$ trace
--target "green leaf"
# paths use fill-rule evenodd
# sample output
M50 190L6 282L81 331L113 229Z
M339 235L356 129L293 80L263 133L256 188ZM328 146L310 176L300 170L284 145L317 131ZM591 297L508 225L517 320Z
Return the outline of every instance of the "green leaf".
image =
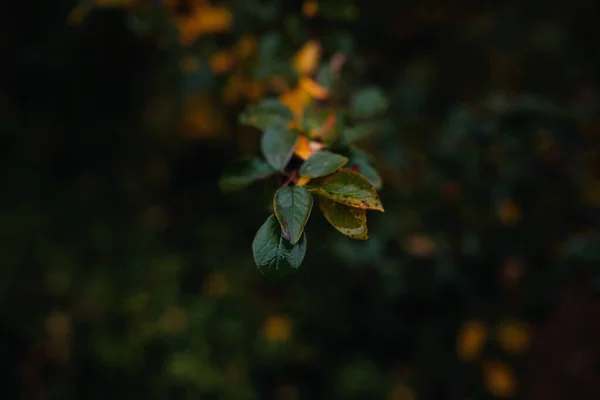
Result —
M370 210L384 211L380 200L376 191L367 178L356 172L346 169L341 169L333 174L324 177L311 180L307 186L308 190L318 195L352 207Z
M381 177L374 164L372 157L358 148L351 148L349 156L349 165L357 167L359 173L366 177L376 190L380 190L383 186Z
M361 90L354 95L351 101L351 108L354 118L361 119L366 119L379 116L385 112L388 106L388 100L381 90L375 87L368 87Z
M253 255L255 263L262 274L277 274L286 273L299 268L304 259L307 245L306 235L304 232L299 242L293 247L284 237L276 217L272 214L259 229L256 234L252 244Z
M320 197L318 203L320 209L327 220L333 227L343 234L353 239L366 240L368 239L368 230L367 225L366 210L358 208L349 207L345 205L328 199L324 197Z
M279 121L274 121L263 134L261 141L261 149L268 163L277 170L284 170L287 164L290 160L293 154L298 136L298 133L288 128L285 122Z
M249 106L246 111L240 115L240 123L246 125L252 126L262 131L264 131L268 129L274 121L283 121L288 122L294 120L294 116L290 109L279 101L278 99L266 99L257 104Z
M377 130L379 126L379 122L366 122L347 127L343 129L341 134L342 140L345 144L351 144L365 139L371 135Z
M302 117L301 126L302 131L311 139L318 140L323 143L331 143L338 139L340 133L341 115L333 110L326 108L321 108L309 107L304 110Z
M240 190L245 188L257 180L263 179L275 173L276 171L262 159L256 157L254 158L242 159L235 163L225 171L219 182L220 189L227 192L229 191Z
M287 186L279 188L274 197L274 212L281 226L283 236L294 246L300 239L306 224L310 216L313 204L313 197L305 187L291 187Z
M334 172L343 166L348 162L348 158L325 150L323 150L312 154L304 163L299 170L300 176L313 179L328 175Z

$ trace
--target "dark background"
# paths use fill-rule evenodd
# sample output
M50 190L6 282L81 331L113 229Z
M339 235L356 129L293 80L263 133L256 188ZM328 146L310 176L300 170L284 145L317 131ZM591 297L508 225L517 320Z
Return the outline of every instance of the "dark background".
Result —
M80 24L68 23L74 1L30 2L13 0L0 4L0 322L0 394L7 399L205 398L210 399L492 399L600 399L598 237L600 196L599 39L594 1L473 3L397 2L356 1L357 18L349 20L328 16L304 17L301 2L229 2L235 21L227 32L198 38L201 45L186 49L171 40L175 15L194 7L186 4L168 13L159 1L145 3L141 10L97 7ZM387 213L369 218L371 241L355 244L337 233L318 215L307 226L309 249L302 269L284 282L265 282L253 265L250 242L264 218L273 187L257 185L241 193L223 195L216 184L223 168L241 153L256 148L256 138L238 127L235 116L249 99L226 103L220 94L230 77L201 69L202 76L188 76L178 68L180 58L228 48L246 33L260 39L271 32L289 32L282 24L292 17L303 28L284 34L284 54L292 54L309 38L323 39L326 54L332 55L343 40L353 43L350 61L359 66L356 81L381 86L391 101L383 130L363 146L376 155L385 182L381 195ZM224 121L216 129L182 128L187 99L204 94L215 111ZM519 351L509 351L499 325L510 320L527 339ZM156 24L144 31L131 24L132 13L153 14ZM485 345L470 358L463 348L477 348L478 337ZM339 2L331 7L343 11L351 2ZM485 328L470 331L468 320Z

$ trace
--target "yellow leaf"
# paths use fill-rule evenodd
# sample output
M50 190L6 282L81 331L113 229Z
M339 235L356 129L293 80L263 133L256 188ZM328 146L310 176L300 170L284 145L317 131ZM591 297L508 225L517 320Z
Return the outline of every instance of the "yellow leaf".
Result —
M502 362L496 361L484 364L483 369L483 376L485 385L488 390L494 397L503 398L513 397L515 395L517 388L517 383L516 378L509 366Z
M312 152L309 146L309 142L308 138L304 135L300 135L297 140L294 154L304 160L308 159L312 153Z
M296 183L295 186L301 187L306 185L310 180L310 178L304 177L300 177Z
M315 72L318 66L321 56L321 51L322 51L320 43L314 40L311 40L306 43L298 52L295 56L294 61L294 65L297 71L302 75L309 75Z
M275 315L267 317L265 321L263 327L263 333L265 337L269 342L276 343L282 343L287 341L290 337L292 332L292 328L290 320L284 316Z
M305 108L312 102L312 98L309 93L304 90L300 87L296 87L290 91L285 93L280 97L280 101L287 106L293 113L296 119L296 120L300 120Z
M466 361L473 361L479 356L485 344L487 337L487 326L481 321L474 320L472 321L467 321L460 327L457 339L457 352L460 358Z
M324 87L320 85L313 80L305 77L300 79L299 83L300 87L304 90L314 98L321 100L326 99L329 95L328 90Z

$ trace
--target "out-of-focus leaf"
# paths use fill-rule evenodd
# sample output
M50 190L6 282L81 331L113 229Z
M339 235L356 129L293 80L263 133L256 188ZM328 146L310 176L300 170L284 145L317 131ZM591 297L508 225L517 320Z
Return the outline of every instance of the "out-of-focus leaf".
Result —
M247 110L240 115L240 123L246 125L252 126L264 132L273 122L279 120L286 121L291 121L294 119L294 115L289 108L277 99L267 99L262 101L258 104L249 106Z
M380 89L375 87L369 87L359 91L352 96L351 104L352 116L357 119L365 119L380 116L385 112L388 106L388 101L386 97Z
M264 133L261 139L261 149L268 163L277 170L284 170L284 169L292 157L298 137L298 133L288 128L287 123L281 121L274 121L267 129Z
M268 163L257 157L244 159L236 163L229 168L220 179L219 184L222 191L229 191L240 190L248 186L257 180L263 179L277 172Z
M368 230L367 225L366 210L347 206L324 197L320 197L318 201L319 207L328 222L336 229L343 234L353 239L368 240Z
M383 212L384 210L376 190L364 176L356 172L345 169L341 169L333 174L324 177L311 180L307 186L310 191L320 196L325 197L348 206L364 209L375 210Z
M306 235L307 234L303 233L298 243L293 247L283 235L278 221L275 215L271 215L259 229L256 234L252 244L254 260L258 268L263 275L279 275L288 273L299 268L305 256L307 244Z
M348 126L343 128L341 136L342 136L342 141L346 144L351 144L365 139L374 133L378 129L379 125L377 122L363 122L365 123L360 123L353 126Z
M300 239L306 224L310 216L313 204L313 198L306 188L302 187L293 187L288 186L279 188L274 197L274 212L281 226L283 236L289 241L291 245L295 245Z
M300 168L299 172L302 177L313 178L319 178L330 174L342 167L348 162L348 158L338 154L336 154L326 150L323 150L312 154Z

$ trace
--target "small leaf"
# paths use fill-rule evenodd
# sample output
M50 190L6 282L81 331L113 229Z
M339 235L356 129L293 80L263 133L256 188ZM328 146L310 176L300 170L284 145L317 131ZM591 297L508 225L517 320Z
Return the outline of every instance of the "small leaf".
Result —
M254 158L244 159L237 162L227 169L219 181L220 189L226 192L244 189L255 181L268 177L276 172L272 167L263 160L257 157Z
M351 102L351 107L354 118L361 119L372 118L381 115L386 111L388 104L388 100L381 90L375 87L370 87L363 89L354 95Z
M352 207L371 210L376 210L384 212L381 202L375 189L363 175L346 169L341 169L333 174L320 178L312 180L307 186L308 190L318 195Z
M301 123L301 128L310 139L317 140L324 143L332 143L339 137L340 129L340 119L334 110L328 109L317 109L313 107L309 107L304 110Z
M323 150L313 154L304 162L299 171L299 172L302 177L313 178L319 178L331 174L343 166L348 162L348 158L325 150Z
M382 189L382 180L380 175L374 165L372 157L358 148L351 148L349 156L349 161L348 165L350 165L357 168L359 173L360 173L366 177L376 190Z
M321 197L318 202L320 208L323 214L329 223L341 233L353 239L366 240L368 239L368 232L366 214L366 210L358 208L349 207L343 204Z
M266 99L257 104L249 106L247 110L240 115L240 123L246 125L252 126L262 131L266 131L274 121L282 120L288 122L293 120L294 116L291 110L277 99Z
M253 254L255 263L262 274L277 274L286 273L299 268L304 259L307 245L306 234L303 233L299 242L294 247L283 237L280 226L275 216L271 215L259 229L256 234L252 244Z
M264 133L261 140L261 149L268 163L274 168L278 170L283 170L292 157L298 137L298 133L288 128L284 122L276 121L270 125L268 129Z
M274 197L274 208L275 214L281 226L283 236L294 246L301 237L305 226L310 216L313 204L313 198L306 188L302 187L291 187L288 186L279 188Z

